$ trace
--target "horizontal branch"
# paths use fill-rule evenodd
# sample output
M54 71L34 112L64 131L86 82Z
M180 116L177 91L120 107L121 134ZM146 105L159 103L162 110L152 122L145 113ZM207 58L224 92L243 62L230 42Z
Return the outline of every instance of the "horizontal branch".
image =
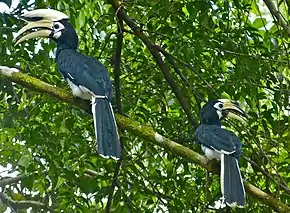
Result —
M118 127L127 130L128 132L154 144L162 147L166 150L171 152L176 155L185 158L194 163L206 169L211 172L215 173L219 173L219 166L213 161L206 162L208 161L201 155L188 148L177 143L155 132L152 127L146 126L132 120L124 116L117 114L115 114ZM88 111L90 105L86 104L81 100L73 98L72 95L64 90L48 84L35 78L22 73L10 68L6 67L0 66L0 76L2 76L25 87L29 88L72 105ZM278 212L290 212L290 208L281 202L249 183L245 183L245 187L248 194L274 209Z
M2 74L7 79L14 82L19 84L31 90L46 94L50 94L48 95L51 96L69 104L75 105L75 106L84 110L87 112L91 112L90 105L89 107L89 102L75 97L71 94L64 90L58 88L49 84L38 79L33 77L29 77L18 70L14 68L10 68L5 66L0 66L0 74Z
M29 200L16 201L11 199L10 197L5 194L0 192L0 200L6 205L13 208L18 209L27 209L31 207L31 208L36 209L48 209L50 208L43 203L35 201Z
M0 180L0 187L7 185L9 185L14 184L27 177L27 175L23 174L21 175L19 175L15 177L2 178L2 180Z

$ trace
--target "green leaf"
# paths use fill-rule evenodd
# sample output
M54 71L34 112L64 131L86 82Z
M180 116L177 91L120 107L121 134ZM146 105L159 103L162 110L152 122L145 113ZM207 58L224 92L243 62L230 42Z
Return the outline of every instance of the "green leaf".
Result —
M30 156L31 155L23 155L18 162L18 165L24 167L24 168L28 168L30 163L32 162L32 160Z
M56 191L65 181L65 178L59 177L58 176L58 180L57 183L55 187Z
M267 22L265 18L256 18L252 25L254 27L258 29L262 27L264 27L264 24L265 26Z
M186 16L189 16L190 15L185 5L183 8L182 6L182 10Z
M29 189L27 190L32 190L34 183L34 177L32 176L28 176L30 177L25 178L23 181L24 186L27 188Z
M83 27L85 25L86 19L86 15L84 10L80 10L80 11L78 19L80 27Z

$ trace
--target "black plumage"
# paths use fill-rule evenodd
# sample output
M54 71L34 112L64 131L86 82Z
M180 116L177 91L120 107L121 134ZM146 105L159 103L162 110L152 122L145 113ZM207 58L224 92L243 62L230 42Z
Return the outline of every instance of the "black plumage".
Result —
M116 124L111 104L112 92L112 84L108 73L104 65L100 62L92 57L86 56L76 51L78 44L78 38L76 33L72 26L65 20L58 22L63 24L64 28L61 32L60 37L56 39L52 36L57 43L56 60L59 70L71 87L74 95L86 99L92 99L92 110L94 118L95 133L96 135L99 153L104 156L109 156L117 158L120 158L121 152L121 148L119 142L119 138Z
M221 127L220 125L214 125L200 124L196 131L196 133L197 141L201 144L207 147L217 151L220 152L222 149L225 153L229 153L231 154L238 159L241 153L242 144L238 137L232 132L222 128Z
M202 109L200 115L200 124L196 131L196 139L199 144L201 144L202 148L206 155L210 160L215 158L221 161L221 189L225 203L231 207L235 206L242 207L245 205L245 194L244 187L241 175L238 164L238 159L241 154L242 143L236 135L232 132L225 129L221 128L221 120L227 115L228 111L223 109L223 102L216 100L218 101L209 101Z
M95 59L77 52L78 41L78 37L72 25L68 22L69 18L65 13L51 9L35 9L37 10L30 11L23 15L22 18L28 24L20 29L16 38L18 44L28 39L39 37L47 37L52 39L57 43L56 60L59 72L63 75L71 88L74 95L81 98L91 100L92 102L92 110L94 121L95 133L98 147L98 151L102 156L107 157L120 158L121 154L121 150L117 128L111 104L112 92L112 84L108 73L105 67L102 63Z

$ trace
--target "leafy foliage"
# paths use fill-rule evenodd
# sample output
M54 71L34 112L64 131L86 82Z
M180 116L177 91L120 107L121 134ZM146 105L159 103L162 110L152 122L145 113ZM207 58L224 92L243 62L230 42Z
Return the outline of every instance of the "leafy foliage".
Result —
M258 1L198 1L163 0L159 1L130 0L122 2L128 14L151 40L170 54L163 57L166 63L187 100L192 105L192 113L197 120L201 104L208 99L229 98L239 101L250 114L249 124L245 126L227 121L225 126L234 130L244 142L243 154L246 158L241 158L240 163L244 179L288 205L290 204L290 175L289 82L288 35L277 25L273 23L270 13ZM53 99L23 88L4 79L0 79L1 83L0 99L1 113L0 134L1 166L13 165L11 170L28 176L20 184L3 186L2 191L15 200L35 200L46 204L56 212L100 212L104 210L110 192L115 169L115 161L102 158L96 153L92 120L86 113ZM208 174L201 168L160 148L127 133L123 133L126 158L122 162L111 210L117 212L202 212L207 211L208 205L220 197L219 177ZM112 6L105 1L41 1L37 0L29 6L25 0L9 13L2 13L0 21L0 64L11 67L15 66L29 72L28 74L51 84L69 89L59 73L54 60L54 42L45 40L27 42L17 47L13 45L13 33L19 29L21 22L17 17L24 9L43 8L52 8L63 11L68 15L80 38L79 50L84 54L94 56L107 66L112 78L114 70L117 30L116 14ZM194 130L147 48L137 36L125 25L122 51L121 78L121 88L123 113L132 119L151 126L159 133L193 149L200 150L193 141ZM246 212L271 212L269 207L247 195ZM281 2L280 6L284 16L289 19L287 3ZM6 208L3 204L0 208L4 212ZM4 1L10 7L11 1Z

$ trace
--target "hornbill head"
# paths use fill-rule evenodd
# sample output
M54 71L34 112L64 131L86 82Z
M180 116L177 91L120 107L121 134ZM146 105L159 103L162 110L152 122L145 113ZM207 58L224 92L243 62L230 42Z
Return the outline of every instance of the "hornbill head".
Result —
M28 23L24 27L19 30L15 39L16 45L26 40L34 38L41 37L51 38L59 44L65 44L73 48L76 48L78 41L78 39L75 31L71 25L68 21L69 17L65 14L59 11L51 9L35 9L37 10L30 11L21 16L21 19Z
M227 99L217 99L219 100L210 101L205 104L202 109L200 115L201 123L208 124L220 124L220 122L223 118L227 117L236 119L242 122L245 122L248 117L248 116L240 107L238 103L238 102Z

